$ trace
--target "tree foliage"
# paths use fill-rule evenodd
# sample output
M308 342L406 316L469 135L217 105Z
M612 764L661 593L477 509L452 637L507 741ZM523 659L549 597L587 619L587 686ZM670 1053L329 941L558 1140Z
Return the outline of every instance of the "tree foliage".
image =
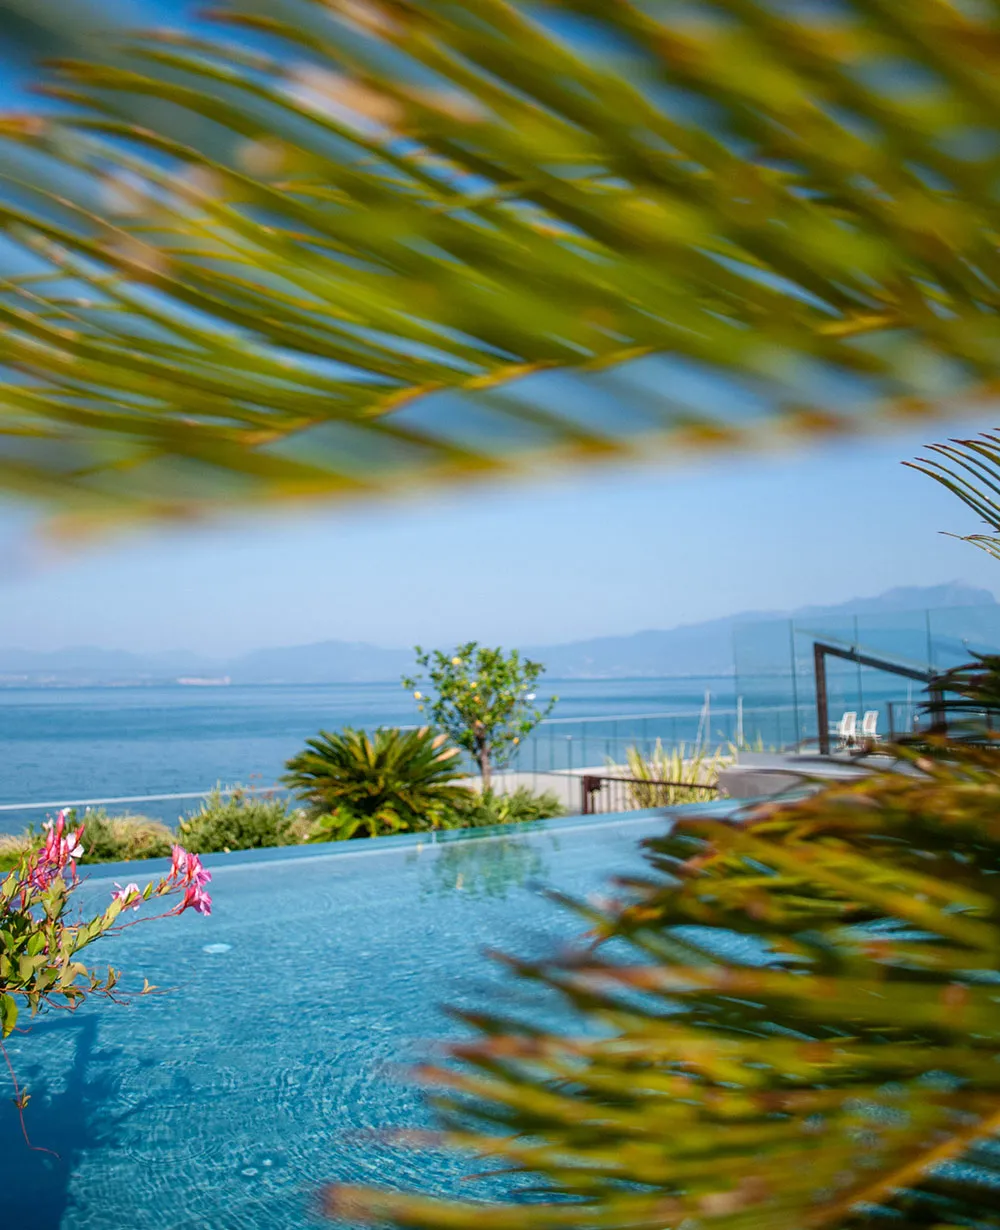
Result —
M457 763L458 749L447 745L447 737L426 727L413 731L379 728L373 735L349 727L337 733L323 732L287 763L287 772L282 780L301 795L315 824L314 835L317 840L337 840L407 831L426 831L449 823L451 807L464 801L471 792L459 783L463 773Z
M989 397L998 374L997 125L998 5L848 0L816 10L764 0L522 3L507 0L248 0L216 10L220 33L158 31L126 39L113 62L59 61L48 87L61 105L52 115L7 116L0 124L0 231L5 235L0 310L0 483L100 515L183 512L242 499L320 495L348 498L570 463L648 456L652 448L725 447L896 422Z
M516 649L507 654L500 648L485 648L472 641L458 645L452 653L415 647L417 665L427 671L428 684L424 684L423 675L403 676L402 685L413 693L421 711L428 707L435 726L471 755L481 775L483 786L488 791L492 773L507 766L522 740L550 713L558 698L553 696L544 707L535 705L534 687L544 671L542 664L523 658ZM426 697L420 689L428 685L434 692Z
M904 770L832 786L797 802L766 804L733 820L678 815L670 831L647 842L648 874L618 885L614 901L569 902L589 931L578 946L535 961L501 958L521 989L514 1009L457 1014L473 1035L451 1047L451 1063L429 1074L448 1145L508 1169L521 1198L499 1205L338 1186L329 1193L328 1212L341 1219L425 1230L654 1230L684 1226L740 1230L876 1230L880 1227L995 1227L998 1219L1000 1100L1000 923L1000 765L994 753L952 746L946 759L911 756ZM532 986L542 998L530 1009Z

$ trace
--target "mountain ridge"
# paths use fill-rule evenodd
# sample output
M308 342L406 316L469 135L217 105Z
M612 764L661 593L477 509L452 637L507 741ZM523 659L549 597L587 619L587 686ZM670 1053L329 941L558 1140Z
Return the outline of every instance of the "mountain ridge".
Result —
M169 651L144 654L86 646L48 651L0 650L0 686L79 686L165 684L180 680L248 684L360 683L394 681L413 665L411 649L389 648L358 641L326 640L303 645L261 648L228 660L213 659L193 652ZM740 624L792 618L805 619L911 611L937 607L996 606L992 592L957 581L926 587L897 587L869 597L859 597L827 606L810 605L793 611L747 611L665 629L644 629L634 633L591 638L559 644L525 646L525 653L543 662L550 678L615 678L730 674L733 667L732 641L734 629Z

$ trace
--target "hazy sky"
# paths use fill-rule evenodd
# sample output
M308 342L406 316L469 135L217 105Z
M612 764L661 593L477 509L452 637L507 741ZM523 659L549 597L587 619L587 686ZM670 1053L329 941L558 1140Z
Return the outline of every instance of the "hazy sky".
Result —
M334 513L324 510L250 518L202 529L150 531L61 555L27 546L27 519L9 512L0 522L0 559L5 577L0 614L0 644L40 649L86 644L143 650L186 648L222 656L256 647L337 638L391 645L450 643L466 638L512 643L559 641L673 625L750 609L784 609L874 594L895 585L930 584L958 579L1000 591L1000 563L938 531L973 532L980 527L964 506L937 485L899 464L946 430L938 426L912 438L902 436L767 459L747 456L681 471L653 467L454 496L434 501ZM979 423L947 428L948 434L989 426Z

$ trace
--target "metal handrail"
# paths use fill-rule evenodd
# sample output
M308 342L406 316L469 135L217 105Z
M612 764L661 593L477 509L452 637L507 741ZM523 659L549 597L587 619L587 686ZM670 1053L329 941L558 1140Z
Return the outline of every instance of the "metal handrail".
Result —
M634 787L658 789L691 789L717 793L719 788L716 784L696 782L661 781L618 774L599 775L587 774L570 776L580 776L582 790L581 813L585 815L596 814L595 798L607 785L614 784L627 789L623 792L618 790L618 803L626 795L630 793L629 788ZM615 806L609 810L617 811L630 810L630 808ZM633 809L640 810L640 804L635 804Z

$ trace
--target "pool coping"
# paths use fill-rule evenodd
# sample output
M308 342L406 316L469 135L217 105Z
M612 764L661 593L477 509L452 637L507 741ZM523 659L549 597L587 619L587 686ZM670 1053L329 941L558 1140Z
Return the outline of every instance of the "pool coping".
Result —
M511 837L548 833L556 834L617 827L670 818L678 814L690 815L694 807L705 816L727 815L738 809L736 801L727 799L695 804L593 815L577 815L477 828L445 829L336 842L314 843L219 852L201 856L204 866L213 872L273 863L283 863L320 858L347 859L470 841L493 841ZM81 879L90 883L108 880L134 880L158 877L170 868L170 858L163 858L84 865L80 867Z

